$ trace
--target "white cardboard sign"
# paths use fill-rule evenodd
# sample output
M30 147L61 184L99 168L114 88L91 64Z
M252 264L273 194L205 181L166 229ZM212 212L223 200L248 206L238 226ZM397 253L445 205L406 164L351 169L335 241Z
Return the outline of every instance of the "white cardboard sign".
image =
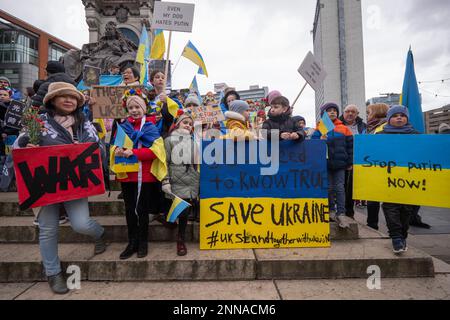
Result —
M316 92L320 87L326 77L327 73L323 68L319 61L317 61L312 53L308 51L308 53L300 67L298 71L302 76Z
M154 1L154 10L152 24L152 29L160 29L172 31L187 32L192 32L194 16L195 4L179 3L170 2Z

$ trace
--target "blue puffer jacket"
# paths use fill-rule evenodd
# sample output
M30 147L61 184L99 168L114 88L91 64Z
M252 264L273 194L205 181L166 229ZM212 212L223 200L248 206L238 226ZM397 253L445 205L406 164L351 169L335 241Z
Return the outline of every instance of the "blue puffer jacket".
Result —
M328 170L339 170L346 169L353 164L353 137L352 132L339 120L337 119L334 121L335 129L329 133L328 133L326 141L328 149ZM320 139L322 135L317 127L311 139Z

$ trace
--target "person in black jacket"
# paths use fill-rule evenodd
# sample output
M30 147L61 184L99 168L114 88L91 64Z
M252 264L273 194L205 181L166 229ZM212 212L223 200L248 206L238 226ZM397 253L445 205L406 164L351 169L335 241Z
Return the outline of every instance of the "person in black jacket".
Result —
M406 241L411 217L417 208L417 206L403 204L389 203L384 202L382 206L390 236L392 240L393 250L394 254L400 254L408 250ZM388 123L384 127L382 131L377 134L420 134L412 126L409 122L409 112L406 107L397 105L390 108L387 114Z
M75 82L70 76L65 73L65 68L63 64L57 61L49 61L47 65L46 69L48 76L46 80L40 85L35 96L32 97L32 102L33 106L40 107L44 105L43 100L48 91L49 85L55 82L63 82L71 84L77 86Z
M272 130L279 130L279 134L280 140L295 140L300 142L305 140L305 132L299 127L297 122L290 116L290 104L288 99L282 96L273 99L271 104L271 108L268 115L269 119L265 121L262 127L263 130L267 130L267 136L270 140Z

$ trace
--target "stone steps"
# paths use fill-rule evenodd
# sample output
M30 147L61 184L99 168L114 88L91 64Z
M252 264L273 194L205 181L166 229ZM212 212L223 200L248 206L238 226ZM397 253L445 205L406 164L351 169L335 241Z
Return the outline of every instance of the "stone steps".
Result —
M33 217L2 217L0 220L0 243L37 243L39 235L39 227L32 225ZM93 218L98 221L106 230L106 239L111 242L128 242L126 221L124 216L97 216ZM149 240L161 242L166 241L176 241L177 229L168 229L158 222L153 222L149 227ZM330 223L330 233L332 241L341 240L355 240L359 238L359 231L357 223L352 223L349 230L340 230L335 223ZM60 226L59 235L60 243L74 243L93 242L89 237L79 234L73 231L69 223ZM186 232L186 241L199 242L199 224L189 222Z
M299 249L276 249L200 251L197 244L187 243L188 255L184 257L176 256L176 243L160 242L150 243L148 256L143 259L133 258L123 261L118 258L120 253L125 247L126 243L113 243L103 255L93 256L93 244L59 244L59 252L64 269L73 264L80 267L82 280L123 282L124 281L225 281L321 279L368 278L367 267L374 265L381 267L381 278L434 277L433 258L419 250L412 248L399 258L392 253L390 239L361 239L349 241L334 241L331 248ZM38 246L34 244L0 244L0 282L24 282L45 280Z

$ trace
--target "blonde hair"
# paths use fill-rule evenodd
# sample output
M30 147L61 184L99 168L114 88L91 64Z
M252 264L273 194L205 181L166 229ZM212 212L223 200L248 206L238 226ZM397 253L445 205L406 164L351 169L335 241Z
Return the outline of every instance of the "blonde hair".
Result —
M368 106L367 109L368 112L371 111L371 118L367 120L369 120L369 121L373 119L382 119L387 117L387 113L389 109L389 107L388 105L383 103L378 103L380 104L373 104Z

